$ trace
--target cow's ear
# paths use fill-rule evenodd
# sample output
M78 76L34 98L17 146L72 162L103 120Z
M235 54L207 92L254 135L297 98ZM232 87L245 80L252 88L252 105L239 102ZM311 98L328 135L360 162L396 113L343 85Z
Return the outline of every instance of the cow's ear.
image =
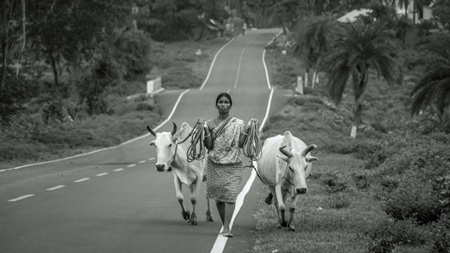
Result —
M289 158L287 157L281 156L277 154L276 156L280 158L287 163L289 163Z
M154 140L150 142L149 145L151 146L155 146L155 140Z
M305 158L308 163L315 161L318 161L318 158L312 156L309 156L305 157Z

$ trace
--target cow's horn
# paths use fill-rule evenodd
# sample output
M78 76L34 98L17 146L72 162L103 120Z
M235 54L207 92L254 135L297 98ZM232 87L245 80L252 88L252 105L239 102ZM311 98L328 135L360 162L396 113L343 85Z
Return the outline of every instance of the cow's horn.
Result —
M286 150L283 149L287 146L283 146L279 148L279 151L283 154L289 158L293 157L292 153Z
M171 134L173 137L177 131L177 126L173 121L173 128Z
M301 155L304 156L305 156L312 150L318 147L314 144L312 144L310 145L303 151Z
M147 125L147 130L155 137L156 137L156 133L151 129L149 125Z

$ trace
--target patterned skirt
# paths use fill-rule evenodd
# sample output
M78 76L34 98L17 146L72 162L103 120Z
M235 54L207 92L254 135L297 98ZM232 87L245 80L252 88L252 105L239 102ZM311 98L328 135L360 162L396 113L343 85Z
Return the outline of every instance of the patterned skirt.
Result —
M206 172L207 176L206 185L206 192L207 198L214 199L217 201L232 203L235 203L238 192L239 187L242 181L243 173L243 167L242 162L234 164L218 164L214 163L209 159L207 159Z

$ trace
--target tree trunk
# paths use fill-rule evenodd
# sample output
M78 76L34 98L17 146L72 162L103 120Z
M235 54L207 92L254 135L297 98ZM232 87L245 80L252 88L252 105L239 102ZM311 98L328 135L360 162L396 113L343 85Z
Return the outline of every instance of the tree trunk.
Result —
M0 87L3 88L5 87L7 71L7 43L2 43L2 64L1 81L1 85Z
M314 89L316 78L316 70L314 70L313 73L312 81L311 88Z
M48 54L48 55L52 69L54 78L54 86L55 88L59 88L58 73L57 67L56 65L56 61L53 55L53 53L51 50Z
M202 28L198 38L197 37L197 41L200 41L201 37L202 38L205 27L206 26L202 24Z
M307 87L308 85L308 78L309 68L306 69L305 78L304 87Z
M1 28L1 32L0 34L2 38L1 37L2 63L2 67L1 78L0 82L1 82L0 87L3 88L5 87L6 78L7 72L6 74L7 66L7 59L9 39L8 23L7 16L7 12L6 1L3 1L2 8L3 10L1 24L0 30Z
M363 104L363 97L365 89L367 85L369 75L368 73L368 69L364 69L360 75L359 79L355 85L355 108L354 119L352 127L351 135L349 135L353 138L356 138L356 134L357 128L360 124L362 120Z

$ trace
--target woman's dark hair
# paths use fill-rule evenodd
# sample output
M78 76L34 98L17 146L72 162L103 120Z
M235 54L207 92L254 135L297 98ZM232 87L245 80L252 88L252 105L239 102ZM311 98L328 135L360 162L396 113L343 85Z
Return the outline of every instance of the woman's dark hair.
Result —
M230 102L230 106L232 106L232 101L231 96L227 93L221 93L217 96L216 101L216 106L220 98L224 97L228 98L229 102Z

